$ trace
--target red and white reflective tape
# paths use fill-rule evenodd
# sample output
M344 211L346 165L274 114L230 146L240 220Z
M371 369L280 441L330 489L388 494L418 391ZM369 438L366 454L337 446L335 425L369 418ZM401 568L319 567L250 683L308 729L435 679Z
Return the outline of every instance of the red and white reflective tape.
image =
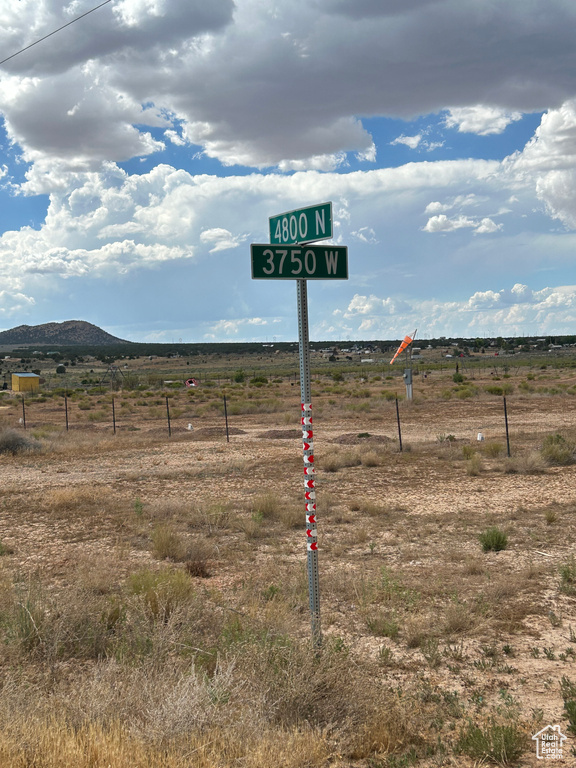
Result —
M313 438L312 421L312 406L308 403L301 403L302 416L301 420L302 428L304 473L306 477L305 481L306 517L306 525L307 551L318 551L316 520L315 487L314 451L312 439Z

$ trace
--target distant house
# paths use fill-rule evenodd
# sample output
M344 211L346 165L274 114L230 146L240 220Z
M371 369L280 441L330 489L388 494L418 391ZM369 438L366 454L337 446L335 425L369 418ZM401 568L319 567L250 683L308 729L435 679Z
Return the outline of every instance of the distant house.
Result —
M11 387L14 392L35 392L39 391L40 385L40 378L37 374L24 372L26 373L13 373L11 376Z

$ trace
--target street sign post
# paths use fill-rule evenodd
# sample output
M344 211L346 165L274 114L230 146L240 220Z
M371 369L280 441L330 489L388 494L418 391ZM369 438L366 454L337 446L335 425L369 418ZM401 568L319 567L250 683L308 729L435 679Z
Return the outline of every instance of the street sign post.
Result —
M346 246L318 245L307 245L303 247L270 245L271 244L251 244L252 279L348 279L348 250Z
M306 525L307 564L312 636L312 643L315 648L321 648L320 601L314 453L313 440L310 359L307 295L307 279L348 279L348 260L347 247L330 245L323 246L309 245L312 241L332 238L332 203L326 203L273 216L269 220L271 244L251 244L252 279L295 279L297 288L301 398L301 417L303 448Z
M291 211L269 218L270 244L302 244L332 238L332 202L321 204Z

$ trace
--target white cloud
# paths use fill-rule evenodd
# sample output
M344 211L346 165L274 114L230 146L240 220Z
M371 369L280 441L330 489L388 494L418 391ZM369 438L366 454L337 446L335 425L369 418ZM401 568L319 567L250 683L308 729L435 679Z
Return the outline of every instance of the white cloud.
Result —
M480 104L475 106L450 108L444 122L448 128L457 128L459 132L482 135L501 134L509 124L522 119L522 115L519 111L510 112L500 108Z
M309 170L326 171L332 171L342 166L346 163L346 153L340 152L341 153L318 155L313 157L297 160L283 160L278 163L278 169L283 172L292 171L305 171Z
M185 146L186 142L179 133L173 130L169 129L170 130L166 130L164 134L169 141L173 144L177 146Z
M243 242L246 240L246 235L239 235L235 236L227 230L222 228L212 228L201 232L199 238L201 243L210 244L214 244L208 253L213 253L238 247Z
M268 320L258 317L253 318L243 318L232 320L221 320L211 325L204 335L208 339L217 339L223 336L230 337L238 336L241 333L250 332L250 327L254 326L259 327L268 325Z
M448 218L445 214L438 214L430 218L424 227L424 231L432 233L439 232L449 232L464 228L471 228L476 226L476 221L468 217L462 215L452 219Z
M456 208L460 208L472 206L477 206L481 203L486 201L489 198L481 198L472 192L466 195L459 195L449 199L444 204L438 201L434 201L428 204L425 209L425 214L434 214L452 210Z
M16 291L15 293L7 290L2 290L0 293L0 317L7 318L15 316L25 311L35 304L35 300L31 297Z
M402 134L402 135L390 142L391 145L395 145L402 144L407 146L412 149L416 149L422 141L422 133L414 136L406 136Z
M354 237L363 242L368 243L375 244L379 242L376 236L374 229L370 227L362 227L357 231L351 231L350 234Z
M486 217L481 219L480 223L475 227L474 232L476 234L491 234L496 232L503 228L503 224L496 224L491 218Z
M496 232L502 228L502 224L496 224L490 217L485 217L480 220L462 215L454 218L448 218L445 213L430 217L423 230L430 233L445 232L452 232L464 228L472 228L475 234L488 234Z
M401 312L389 311L395 302L392 297L380 298L373 294L369 296L355 295L344 313L334 313L330 322L334 332L334 338L399 338L416 326L420 338L460 335L469 337L502 335L521 336L537 327L539 333L573 333L572 325L576 304L576 286L564 286L533 291L527 285L517 284L508 290L477 292L467 300L457 301L438 301L432 298L421 301L403 302ZM321 338L322 325L316 329ZM341 318L347 318L346 325ZM342 334L345 328L347 335Z
M533 186L539 199L545 204L547 213L571 228L576 228L576 98L564 103L559 109L551 110L544 114L534 136L524 149L508 158L505 168L511 178L515 179L520 184Z
M309 158L336 158L345 151L373 158L374 142L357 115L406 117L439 112L451 104L447 123L461 130L484 134L500 132L523 112L555 108L574 95L575 52L571 32L576 21L576 6L563 0L548 0L546 14L526 9L525 0L486 4L457 0L396 2L382 5L365 0L354 4L332 0L278 0L272 5L253 0L120 0L6 63L0 103L11 138L19 143L28 159L48 157L71 164L154 153L158 145L141 125L157 125L159 120L182 121L185 139L201 146L207 155L225 163L269 167L284 162L287 169L327 166L309 165ZM87 8L85 1L68 5L52 0L2 1L1 50L18 50ZM404 141L415 144L418 136L407 136ZM389 72L383 89L382 72Z

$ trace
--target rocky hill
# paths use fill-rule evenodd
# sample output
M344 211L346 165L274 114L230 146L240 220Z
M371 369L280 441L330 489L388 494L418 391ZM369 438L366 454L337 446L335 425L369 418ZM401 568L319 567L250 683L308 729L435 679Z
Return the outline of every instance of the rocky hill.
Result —
M60 323L50 323L34 326L22 325L0 333L0 345L56 345L60 346L81 345L99 345L129 343L110 334L89 322L72 320Z

